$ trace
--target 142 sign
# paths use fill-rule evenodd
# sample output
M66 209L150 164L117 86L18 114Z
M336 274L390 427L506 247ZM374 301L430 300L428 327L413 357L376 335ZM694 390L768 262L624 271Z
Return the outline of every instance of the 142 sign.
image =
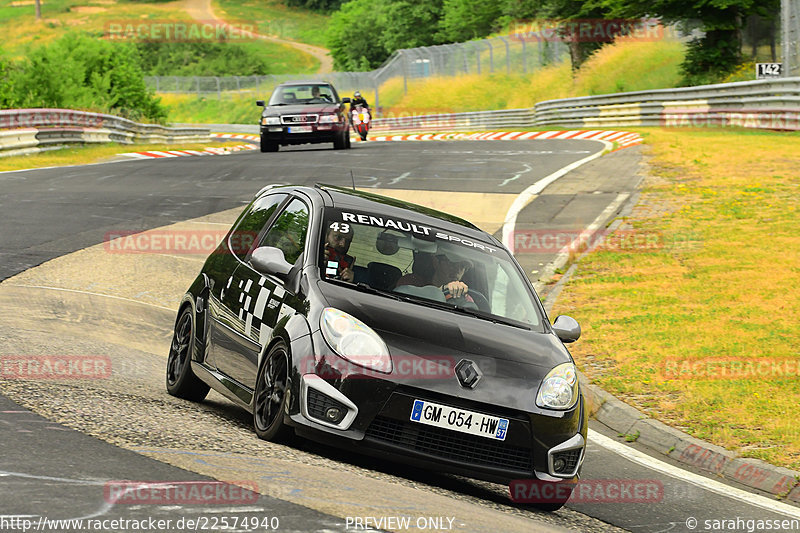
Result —
M782 75L782 63L756 63L756 75L757 79L761 79L780 78Z

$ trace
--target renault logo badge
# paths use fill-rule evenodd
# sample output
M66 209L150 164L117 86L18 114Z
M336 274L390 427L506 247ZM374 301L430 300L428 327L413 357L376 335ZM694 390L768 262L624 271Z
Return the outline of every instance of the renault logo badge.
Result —
M475 387L482 377L482 373L478 367L473 361L467 360L462 360L455 366L455 374L461 386L467 388L471 389Z

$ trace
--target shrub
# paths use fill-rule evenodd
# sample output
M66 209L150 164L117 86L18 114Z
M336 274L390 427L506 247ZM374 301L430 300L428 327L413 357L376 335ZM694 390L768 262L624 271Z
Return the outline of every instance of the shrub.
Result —
M144 82L139 53L134 46L126 43L112 43L76 34L69 34L58 40L30 51L27 58L21 61L12 68L6 82L10 87L9 107L54 107L83 109L113 113L136 120L144 118L156 121L165 121L166 112L152 92L148 90Z

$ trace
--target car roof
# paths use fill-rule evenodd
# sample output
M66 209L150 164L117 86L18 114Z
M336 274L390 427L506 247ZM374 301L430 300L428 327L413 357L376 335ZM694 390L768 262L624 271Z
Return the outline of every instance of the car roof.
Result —
M281 83L275 87L289 86L310 85L326 85L333 86L330 82L322 80L309 80L305 81L290 81Z
M368 192L340 187L331 185L317 184L316 188L327 193L330 197L333 208L350 208L372 212L377 212L421 223L431 223L428 219L433 218L437 220L437 225L442 229L461 233L468 236L497 244L501 244L495 238L468 221L456 216L416 204Z

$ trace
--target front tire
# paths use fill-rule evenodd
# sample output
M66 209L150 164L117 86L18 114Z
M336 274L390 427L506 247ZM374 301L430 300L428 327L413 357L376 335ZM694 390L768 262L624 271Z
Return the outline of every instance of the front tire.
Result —
M182 311L176 324L168 358L166 372L166 387L169 394L184 399L196 402L203 402L209 391L209 386L200 380L192 371L191 362L194 346L194 332L192 312L191 307L187 306Z
M271 152L276 152L280 149L278 143L274 142L267 141L262 134L260 141L260 150L262 153Z
M348 148L349 140L349 132L346 130L344 130L341 135L334 139L334 150L340 150Z
M253 412L255 432L259 438L274 442L288 442L294 435L294 430L284 423L284 411L288 386L289 364L288 352L283 344L277 344L269 352L259 370L254 397L254 407Z

